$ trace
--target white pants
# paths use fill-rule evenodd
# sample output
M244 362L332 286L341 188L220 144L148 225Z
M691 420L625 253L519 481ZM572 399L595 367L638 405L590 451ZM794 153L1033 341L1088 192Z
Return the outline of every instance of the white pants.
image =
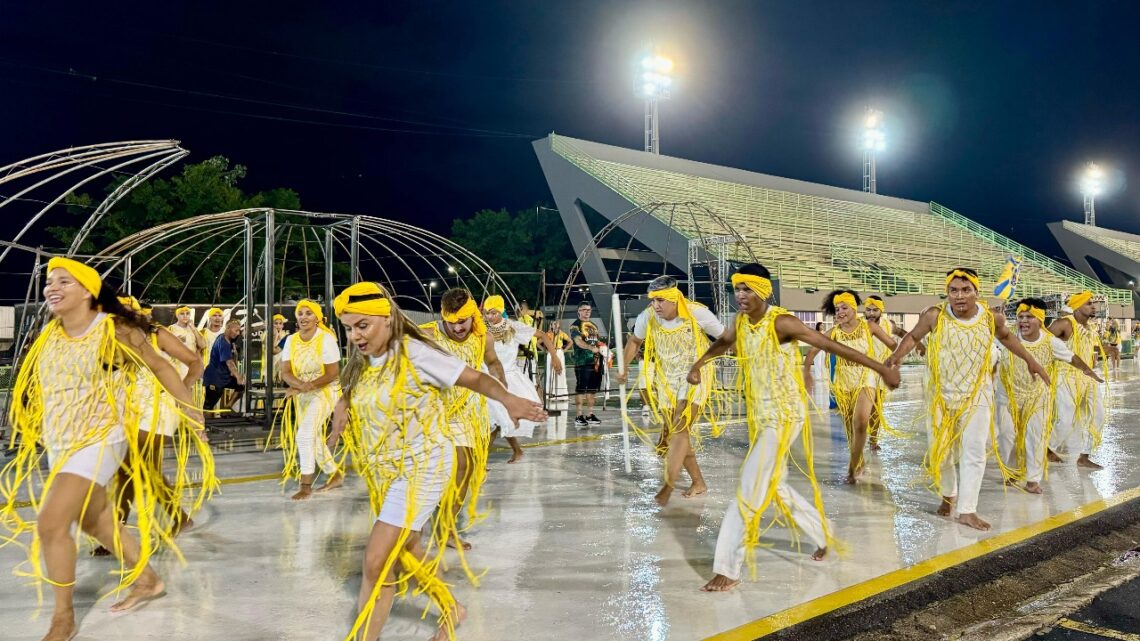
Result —
M565 367L560 374L555 374L551 365L552 359L548 354L547 361L545 389L547 406L553 409L558 409L565 410L568 406L568 391ZM558 349L555 355L559 361L565 366L564 350Z
M958 497L957 508L959 514L976 514L979 493L985 471L993 410L993 402L988 398L979 398L975 404L958 418L958 424L950 427L961 434L956 444L940 463L941 475L939 491L943 497ZM933 431L928 424L928 439L933 445Z
M317 465L327 474L334 474L337 470L336 461L325 440L323 427L332 413L334 406L329 395L317 392L307 399L308 394L299 395L297 399L297 433L296 438L299 460L300 471L302 475L310 475L315 473Z
M72 474L91 481L100 486L106 487L118 470L126 454L127 444L125 440L119 440L124 436L120 429L111 435L119 439L101 441L74 451L69 454L48 451L49 466L61 465L56 473Z
M1046 447L1044 439L1046 407L1040 407L1028 420L1024 437L1025 441L1026 461L1025 482L1040 483L1044 474ZM1007 467L1016 468L1018 464L1016 458L1015 423L1007 405L1003 405L999 400L995 421L997 425L999 454Z
M776 467L777 431L773 427L761 430L754 445L742 464L736 499L727 508L718 536L714 561L714 572L733 580L739 580L746 553L745 536L745 523L739 502L743 499L752 505L758 505L765 495ZM780 462L783 467L776 492L779 499L789 508L796 525L816 546L821 548L826 546L822 516L813 503L804 497L787 483L787 460ZM800 436L797 429L793 442Z
M1057 383L1053 429L1049 446L1055 451L1064 452L1073 456L1080 454L1090 454L1093 444L1089 426L1101 427L1104 421L1104 406L1099 389L1090 379L1089 383L1071 381L1063 379ZM1079 404L1075 397L1082 394L1086 390Z

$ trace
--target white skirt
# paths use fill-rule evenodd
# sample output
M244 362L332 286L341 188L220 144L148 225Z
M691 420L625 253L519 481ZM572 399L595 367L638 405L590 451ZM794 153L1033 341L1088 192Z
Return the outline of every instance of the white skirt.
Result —
M492 400L488 400L488 405L492 425L500 428L504 437L520 437L532 438L534 429L540 424L535 422L526 420L520 420L516 428L506 409L502 404ZM516 369L512 369L506 373L508 392L535 402L540 402L538 393L532 381L527 378L522 372Z

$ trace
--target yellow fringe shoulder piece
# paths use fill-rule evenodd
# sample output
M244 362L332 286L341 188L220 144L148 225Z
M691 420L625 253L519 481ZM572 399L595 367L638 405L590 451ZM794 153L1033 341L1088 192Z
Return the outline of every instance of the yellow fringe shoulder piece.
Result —
M139 438L141 407L138 389L140 378L151 375L139 357L116 338L114 317L106 316L82 337L68 337L57 320L50 321L31 346L19 368L10 413L13 428L11 446L17 450L16 456L0 471L0 524L7 532L2 545L14 544L24 549L28 557L13 573L33 581L42 594L42 583L55 584L45 575L41 561L41 547L33 520L26 519L18 509L25 498L37 515L67 460L88 448L123 448L123 466L127 472L135 502L140 558L131 566L121 563L119 591L135 581L161 545L169 548L182 560L169 532L172 521L167 509L159 509L160 497L174 501L173 508L196 509L218 487L210 454L204 442L199 452L203 454L203 476L198 493L186 500L183 491L191 488L183 463L175 473L175 496L165 497L162 472L149 466L143 452L148 445ZM160 401L185 420L190 419L179 411L172 396ZM85 512L99 486L92 482L81 511ZM42 457L48 457L47 473L40 472Z
M655 313L650 312L644 347L644 355L640 375L640 387L645 390L653 422L664 426L656 445L649 433L627 415L623 418L638 437L647 444L654 447L659 455L665 455L673 424L679 421L682 429L688 428L694 451L702 450L702 429L706 427L714 438L723 434L725 420L731 413L734 393L718 384L715 364L710 361L702 370L702 383L695 387L686 382L689 369L709 347L710 341L692 315L675 328L664 328ZM630 390L630 399L637 390Z
M964 426L970 419L985 394L989 394L991 447L996 454L998 441L993 417L992 378L992 353L995 335L995 317L986 307L980 306L980 317L964 322L954 317L946 303L938 305L939 315L927 341L926 357L928 370L926 396L928 403L931 436L924 462L924 467L931 482L931 488L937 491L941 488L941 465L951 455L961 438Z
M753 324L743 312L737 316L735 349L740 379L739 386L744 395L750 439L748 457L758 448L768 448L761 455L774 459L771 475L762 486L766 488L761 496L746 496L738 491L737 504L745 526L744 542L748 567L755 576L755 551L764 532L773 525L780 524L790 528L798 545L799 530L790 507L779 494L779 487L788 471L795 468L806 478L812 489L812 501L819 515L828 547L840 547L826 519L821 491L815 474L813 444L808 407L809 397L803 381L799 350L793 342L781 344L776 328L776 319L791 312L776 306L770 306L762 319ZM802 442L803 459L793 456L792 447L798 438ZM765 523L764 517L769 508L774 508L775 515Z
M365 632L377 597L382 587L395 586L399 595L425 594L430 601L422 616L433 606L439 611L438 621L454 639L454 616L458 606L447 585L439 576L447 542L458 536L456 509L460 501L459 488L454 484L455 463L437 455L441 448L451 449L451 434L441 391L422 382L407 354L408 338L399 347L383 365L367 367L351 392L349 422L343 436L345 445L368 488L373 517L377 516L394 488L406 486L405 495L391 498L406 504L405 526L379 574L385 578L396 568L394 581L378 580L371 596L358 616L347 639L354 640ZM404 549L417 513L434 506L416 505L417 489L425 485L442 484L444 489L434 516L423 529L423 558L418 558ZM457 552L470 580L475 581L461 549Z

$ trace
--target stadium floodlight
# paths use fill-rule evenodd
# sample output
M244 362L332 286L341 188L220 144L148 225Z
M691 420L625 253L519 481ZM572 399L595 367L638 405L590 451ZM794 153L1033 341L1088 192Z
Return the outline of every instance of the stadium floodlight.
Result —
M673 82L672 72L675 65L671 59L655 53L651 53L642 57L634 75L634 90L636 95L645 101L644 132L645 151L660 155L659 124L659 112L658 103L671 97Z
M1104 172L1095 162L1089 162L1086 167L1085 171L1080 180L1080 187L1084 201L1085 224L1091 226L1095 226L1095 198L1102 193L1104 184Z
M876 175L877 163L876 154L885 149L885 135L882 127L883 115L881 111L867 107L863 124L861 144L863 151L863 191L871 193L877 193L877 182Z

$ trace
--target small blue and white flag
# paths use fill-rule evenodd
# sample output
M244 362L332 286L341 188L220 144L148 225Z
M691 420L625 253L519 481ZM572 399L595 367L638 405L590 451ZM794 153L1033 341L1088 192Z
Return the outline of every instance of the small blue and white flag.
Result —
M1019 277L1019 271L1022 258L1008 255L1004 268L993 291L993 295L1007 301L1013 297L1016 289Z

